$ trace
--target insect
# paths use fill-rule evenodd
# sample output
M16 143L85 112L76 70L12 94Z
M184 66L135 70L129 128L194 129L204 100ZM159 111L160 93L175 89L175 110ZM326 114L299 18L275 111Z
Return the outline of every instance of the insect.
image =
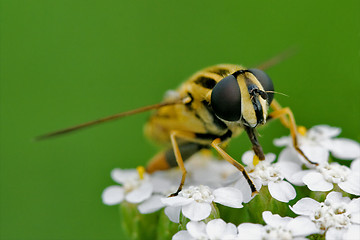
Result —
M283 125L290 129L294 147L306 160L313 164L297 145L297 128L293 114L289 108L282 108L274 98L274 84L264 70L283 59L286 54L282 54L255 68L248 69L238 65L224 64L208 67L194 74L176 90L168 92L161 103L140 108L130 111L121 113L40 136L36 139L43 139L59 135L100 123L149 110L155 109L145 126L145 134L152 139L165 145L169 148L158 154L151 159L146 169L149 173L178 166L183 174L177 191L170 196L175 196L180 192L184 184L187 173L183 162L201 149L212 147L226 160L241 171L248 183L253 195L257 193L256 187L243 166L223 150L223 145L228 143L233 138L245 131L250 139L255 156L259 160L264 160L265 156L256 134L256 127L265 124L268 120L279 118ZM269 114L269 108L273 109Z

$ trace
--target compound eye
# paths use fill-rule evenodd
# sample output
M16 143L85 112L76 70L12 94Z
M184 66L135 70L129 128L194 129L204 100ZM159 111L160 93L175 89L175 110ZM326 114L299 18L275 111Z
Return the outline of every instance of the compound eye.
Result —
M212 91L211 98L211 104L214 111L216 115L220 118L224 120L231 121L238 121L241 116L241 95L239 86L237 80L233 75L229 75L218 82L215 86Z
M250 71L257 79L261 84L263 87L265 91L270 91L272 92L267 92L268 97L267 100L268 104L270 105L274 97L274 92L273 94L274 88L273 83L269 76L263 71L258 69L250 69L247 71Z

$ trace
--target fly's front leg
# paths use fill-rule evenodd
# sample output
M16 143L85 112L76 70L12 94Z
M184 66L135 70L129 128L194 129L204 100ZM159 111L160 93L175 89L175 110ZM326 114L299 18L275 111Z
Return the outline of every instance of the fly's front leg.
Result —
M195 137L195 135L191 133L184 132L178 131L171 131L170 135L171 143L173 148L176 161L182 173L182 176L180 184L177 191L168 197L177 196L180 191L181 191L183 186L185 182L187 172L185 168L184 164L178 144L176 140L176 137L178 137L192 141Z
M216 138L211 144L211 145L223 158L234 166L239 170L240 170L243 175L247 181L250 187L252 192L252 196L253 196L259 192L256 189L255 185L249 176L243 165L242 165L225 152L220 146L221 140L220 138Z
M310 163L316 165L318 165L318 163L312 162L303 152L299 147L298 145L297 136L297 128L296 124L295 119L292 112L289 107L281 108L281 106L276 102L275 101L276 105L274 105L274 107L272 102L271 107L275 110L269 114L270 119L275 119L279 118L280 120L284 125L285 126L290 129L291 138L292 138L293 145L296 151L302 156Z
M274 98L270 106L274 112L283 109L283 108ZM285 115L281 115L283 116L279 116L279 119L283 126L287 127L285 128L290 128L290 123L288 119ZM272 118L270 115L268 118L272 119Z

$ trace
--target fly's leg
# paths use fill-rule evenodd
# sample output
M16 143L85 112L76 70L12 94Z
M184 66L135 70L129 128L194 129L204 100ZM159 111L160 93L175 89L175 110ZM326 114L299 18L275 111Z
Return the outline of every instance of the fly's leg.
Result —
M256 189L255 185L249 176L243 165L242 165L225 152L220 146L221 140L220 138L216 138L211 144L211 145L223 158L234 166L239 170L240 170L243 175L247 181L250 187L252 192L252 196L253 196L259 192Z
M291 110L288 107L282 108L276 101L271 104L271 106L274 111L269 114L269 118L271 119L275 119L279 118L282 123L285 127L289 128L293 144L294 147L297 152L302 156L310 163L314 165L318 165L318 163L312 162L304 153L299 147L297 139L297 128L294 116Z
M174 148L171 147L171 148L165 151L160 152L151 159L146 168L147 173L152 173L156 171L169 169L178 166L174 152ZM199 144L200 143L192 142L184 142L179 145L180 152L182 157L183 161L185 161L198 151L208 148L208 146Z
M281 115L283 116L279 116L279 119L283 126L287 127L285 128L290 128L290 123L288 119L285 115ZM274 98L270 106L273 110L273 111L277 111L283 109L283 108ZM270 119L272 119L271 115L270 117L269 115Z
M182 176L180 184L177 191L168 197L177 196L180 191L181 191L183 186L185 182L187 172L185 168L184 164L178 144L176 140L176 137L192 140L195 138L195 135L190 133L177 131L171 131L170 135L171 143L173 148L176 161L182 173Z

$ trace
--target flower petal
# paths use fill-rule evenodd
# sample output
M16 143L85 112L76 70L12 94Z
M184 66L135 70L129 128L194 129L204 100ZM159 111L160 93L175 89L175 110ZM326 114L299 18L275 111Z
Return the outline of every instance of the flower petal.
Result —
M295 173L300 171L302 170L301 165L301 164L295 162L289 161L282 161L277 163L276 164L276 165L279 169L282 174L283 174L285 178L288 178Z
M351 215L351 222L353 223L360 224L360 198L356 198L358 199L352 199L350 203L348 204L347 208Z
M280 152L278 159L278 163L281 162L290 162L295 163L300 162L301 159L299 158L298 154L295 149L291 147L288 147L284 149Z
M110 186L105 189L102 194L102 200L104 204L109 205L113 205L121 203L124 199L124 190L122 187L113 185L115 186Z
M360 212L356 212L356 213L351 214L351 222L356 224L360 224Z
M165 205L161 202L161 198L164 196L156 195L154 195L152 196L139 205L138 204L138 209L141 214L145 214L152 213L164 207Z
M316 227L315 223L311 221L308 217L305 217L299 216L290 221L287 227L292 233L293 236L307 236L311 234L320 233L320 230Z
M350 166L352 171L355 172L359 173L360 171L360 158L356 158L358 159L353 160Z
M288 179L287 180L293 184L297 186L303 186L306 184L303 181L303 177L312 171L313 170L305 170L295 173Z
M265 223L269 225L277 228L280 226L284 227L285 226L293 219L289 217L281 217L281 216L277 214L273 214L269 211L264 211L262 214L263 219L265 222Z
M206 228L206 224L203 222L198 222L192 221L188 223L187 223L186 227L191 236L196 239L207 239Z
M168 217L170 221L177 223L179 223L179 219L181 208L182 207L166 207L164 210L164 212Z
M277 163L276 164L276 165L279 169L281 173L287 180L293 184L300 186L304 185L303 180L302 182L302 177L308 173L308 171L304 170L301 169L301 165L297 163L288 161L282 161Z
M213 195L215 196L214 202L216 202L228 207L239 208L243 207L242 203L243 199L242 192L238 189L231 187L225 187L223 188L219 188L213 191Z
M252 168L254 167L253 162L254 152L251 150L247 151L242 155L242 162L246 165L251 167Z
M209 160L206 165L204 164L191 168L187 167L188 172L192 172L195 173L191 175L192 185L206 185L213 188L217 188L223 186L223 181L229 181L229 176L235 173L240 172L225 160Z
M255 197L250 195L252 194L249 184L242 174L240 174L239 179L234 185L234 187L238 189L242 192L243 198L243 202L246 203L251 202L249 201ZM258 178L254 179L252 177L253 183L254 183L256 188L258 191L260 190L262 186L261 184L261 180L257 179Z
M126 201L133 203L139 203L147 199L151 196L153 189L153 187L151 183L149 182L143 182L140 186L140 187L135 189L127 194L126 195L125 197Z
M194 240L196 239L192 237L188 232L189 231L183 230L182 230L178 232L174 235L173 234L172 240Z
M353 225L350 225L346 232L343 234L342 239L347 240L358 240L360 235L360 225L356 224L351 224Z
M303 177L303 182L307 185L310 190L315 191L329 191L333 188L333 184L328 182L324 179L323 175L317 172L311 172L309 173Z
M208 222L208 224L206 226L206 232L209 238L212 239L222 239L224 233L226 229L226 223L221 219L215 219Z
M355 198L351 200L349 204L348 202L348 210L352 212L350 213L359 212L360 212L360 198Z
M206 218L210 215L211 211L211 207L209 203L200 203L195 201L183 207L182 206L182 211L183 215L193 221L198 221L202 220Z
M329 193L326 197L326 201L332 203L338 203L342 202L346 203L350 203L350 201L351 201L349 197L344 197L343 198L342 193L338 192L335 192L333 191Z
M282 181L278 182L269 182L268 187L270 193L272 197L273 197L279 201L284 202L288 202L296 197L296 192L293 186L289 183L285 181Z
M315 210L319 208L320 208L321 204L315 200L311 198L307 198L307 197L299 200L295 205L291 206L289 206L291 210L295 213L299 215L304 215L308 216L312 215Z
M226 226L224 234L224 237L222 238L230 240L231 239L236 239L237 233L237 227L232 223L227 223Z
M307 133L309 138L316 138L320 140L325 139L332 138L338 136L341 132L341 128L334 127L327 125L317 125L309 129L308 133Z
M326 231L325 235L325 239L328 240L335 240L339 239L350 240L348 239L344 239L343 236L347 231L347 229L338 229L334 227L331 228L330 228ZM358 237L358 235L356 239L360 239Z
M268 153L266 154L265 155L265 161L269 162L270 163L274 162L276 158L276 155L273 153Z
M172 170L168 172L162 171L158 171L151 175L150 181L153 186L153 192L160 193L166 193L170 191L170 190L173 186L172 179L172 175L174 175L178 172L173 172ZM181 178L181 176L178 178L177 179Z
M284 146L290 146L292 143L292 139L288 136L284 136L280 138L274 139L273 143L274 145L279 147Z
M344 138L336 138L338 139L333 139L325 142L322 144L326 144L326 146L331 152L333 156L340 159L344 159L351 160L356 158L360 156L360 144L357 142L353 140Z
M240 171L237 171L233 173L228 176L222 181L221 185L224 186L228 186L233 184L237 181L238 181L242 178L244 178Z
M130 179L136 179L138 176L138 174L136 170L134 169L124 169L116 168L111 171L111 178L116 182L120 184L122 184L129 180Z
M189 198L187 198L179 196L173 196L175 197L170 197L162 198L161 200L165 205L174 207L183 206L189 204L194 201L193 199Z
M348 193L356 195L360 195L360 174L358 173L353 173L348 176L347 181L339 183L338 184L339 187L344 191Z
M317 163L325 163L328 161L329 157L329 151L323 147L321 146L315 145L305 144L300 147L303 152L310 160L311 161ZM313 165L311 164L306 160L299 154L299 156L306 165L310 167L313 167Z
M238 239L241 240L250 240L248 239L255 240L260 240L262 239L265 232L264 226L260 224L247 223L243 223L238 226Z

